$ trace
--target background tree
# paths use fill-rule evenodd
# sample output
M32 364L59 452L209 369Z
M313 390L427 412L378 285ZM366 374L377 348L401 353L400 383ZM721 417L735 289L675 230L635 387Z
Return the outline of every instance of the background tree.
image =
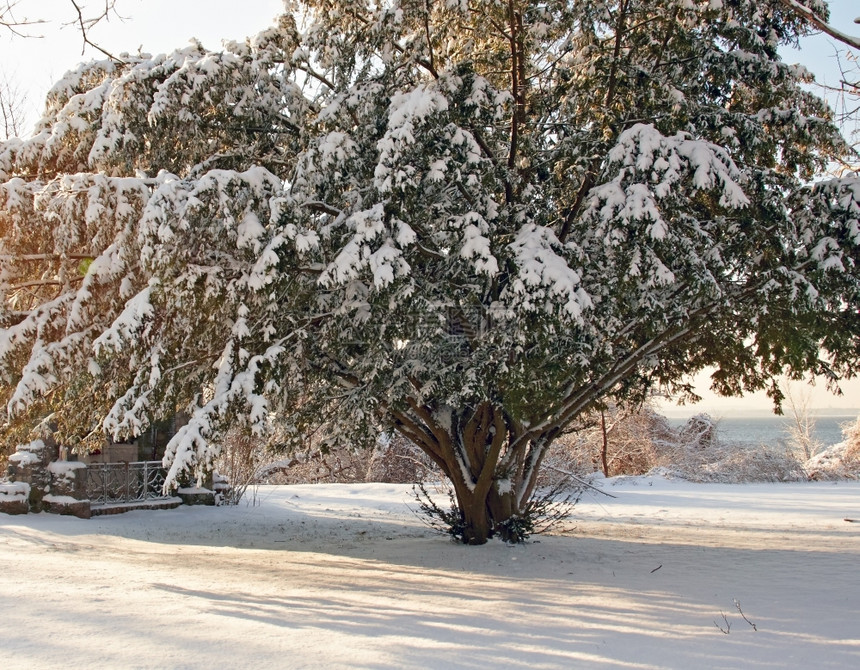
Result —
M80 32L82 40L82 55L88 46L111 58L116 58L90 39L90 30L100 22L109 20L111 16L119 17L116 8L116 0L98 0L94 2L86 3L79 0L68 0L69 6L69 15L67 25L74 25ZM20 37L38 37L33 31L35 27L46 22L45 17L24 14L26 10L39 11L39 6L28 0L3 0L0 4L0 26Z
M21 92L19 87L4 73L0 73L0 137L5 140L10 138L19 136L22 132L24 122L26 98Z
M395 430L419 446L454 484L466 543L482 543L495 534L516 540L550 442L571 422L608 399L635 403L657 385L691 394L686 375L713 364L715 388L726 395L765 388L780 403L779 375L823 374L833 382L856 373L860 355L860 182L855 178L810 183L847 150L825 103L804 89L806 73L781 61L777 49L807 30L807 19L779 0L587 0L583 2L396 2L385 5L313 0L269 30L215 54L196 45L163 57L127 56L83 66L55 85L35 137L0 147L0 229L3 255L0 366L8 440L48 417L63 440L81 450L107 432L118 439L136 434L154 418L184 407L192 416L167 447L171 479L212 466L219 434L238 421L261 436L277 430L285 449L316 429L332 444L368 444L379 430Z

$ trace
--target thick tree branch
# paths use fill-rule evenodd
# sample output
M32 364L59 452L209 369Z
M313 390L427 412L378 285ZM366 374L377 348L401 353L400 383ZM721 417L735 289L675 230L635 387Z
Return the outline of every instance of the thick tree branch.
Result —
M100 254L94 253L82 253L80 254L24 254L20 255L0 254L0 261L8 262L15 261L47 261L70 260L86 260L95 258Z
M0 290L11 292L26 288L30 288L42 286L64 286L69 283L75 283L83 280L83 277L79 277L73 279L64 281L56 280L38 280L12 285L0 285Z
M860 38L841 32L828 23L811 9L803 5L797 0L779 0L783 5L808 21L815 27L831 37L854 49L860 49Z

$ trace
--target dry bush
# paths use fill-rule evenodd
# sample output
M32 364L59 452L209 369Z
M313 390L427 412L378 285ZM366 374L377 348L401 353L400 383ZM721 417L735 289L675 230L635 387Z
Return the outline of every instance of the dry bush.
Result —
M270 459L264 440L234 429L227 432L222 442L221 450L215 464L215 471L213 475L213 485L223 504L238 504L245 494L248 488L256 483L263 468Z
M843 427L843 433L845 448L844 460L849 466L853 467L855 471L860 471L860 417L853 422Z
M772 446L764 445L752 446L720 442L718 435L718 422L705 413L690 418L685 425L675 431L678 438L673 442L667 442L657 455L655 466L674 475L691 481L728 483L762 481L772 482L785 481L796 481L807 479L801 463L794 453L782 446Z
M810 458L804 465L809 479L818 480L860 479L860 416L856 421L842 426L843 436L843 441Z
M386 435L380 437L376 448L371 452L364 481L371 482L396 483L415 483L422 482L428 479L441 479L441 473L435 465L420 449L407 439L399 435L390 436Z
M332 450L324 453L318 450L292 455L286 458L268 448L266 441L237 430L230 430L221 444L221 451L215 465L215 481L224 504L237 504L251 487L261 483L284 484L317 483L347 483L364 481L368 456L346 450ZM217 475L221 475L227 484L219 483Z
M600 412L595 412L583 419L551 446L544 460L543 470L539 484L543 486L555 486L566 477L574 476L580 478L591 473L601 471L608 476L645 474L658 464L660 452L677 440L677 436L666 420L648 405L633 409L612 405Z
M304 452L285 458L271 459L258 471L257 480L261 483L281 484L381 482L388 483L413 483L425 480L428 476L435 477L437 472L432 462L416 447L400 436L382 435L374 449L366 451L334 448L323 451L313 447Z
M259 479L261 483L276 484L337 483L352 483L364 481L363 475L366 465L363 455L346 449L330 449L325 452L319 451L297 454L288 458L283 458L269 463L261 472Z
M753 447L721 443L718 437L718 422L705 414L693 416L682 427L674 428L649 405L633 411L612 407L592 416L573 432L564 436L552 446L545 461L544 475L541 484L552 485L569 475L581 478L591 473L602 471L606 476L639 475L654 471L692 481L711 482L774 481L795 481L807 478L800 460L782 447L757 446Z
M732 483L747 482L772 482L801 481L807 478L802 462L791 452L782 447L773 447L764 445L754 447L734 446L723 446L703 454L704 458L696 462L688 463L679 469L684 478L692 481Z

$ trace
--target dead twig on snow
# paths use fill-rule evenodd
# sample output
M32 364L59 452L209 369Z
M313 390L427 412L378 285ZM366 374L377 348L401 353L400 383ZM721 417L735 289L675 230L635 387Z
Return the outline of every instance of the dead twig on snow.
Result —
M752 627L754 631L757 631L757 627L756 624L749 620L741 609L741 605L737 599L733 599L735 606L739 613L746 622Z

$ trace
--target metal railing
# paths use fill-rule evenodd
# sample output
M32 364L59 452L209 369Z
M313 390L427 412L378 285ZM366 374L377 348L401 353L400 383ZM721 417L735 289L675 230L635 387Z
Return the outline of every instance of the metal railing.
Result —
M87 494L92 504L132 503L165 498L163 491L166 475L166 470L160 461L142 461L126 463L92 463L87 466Z

